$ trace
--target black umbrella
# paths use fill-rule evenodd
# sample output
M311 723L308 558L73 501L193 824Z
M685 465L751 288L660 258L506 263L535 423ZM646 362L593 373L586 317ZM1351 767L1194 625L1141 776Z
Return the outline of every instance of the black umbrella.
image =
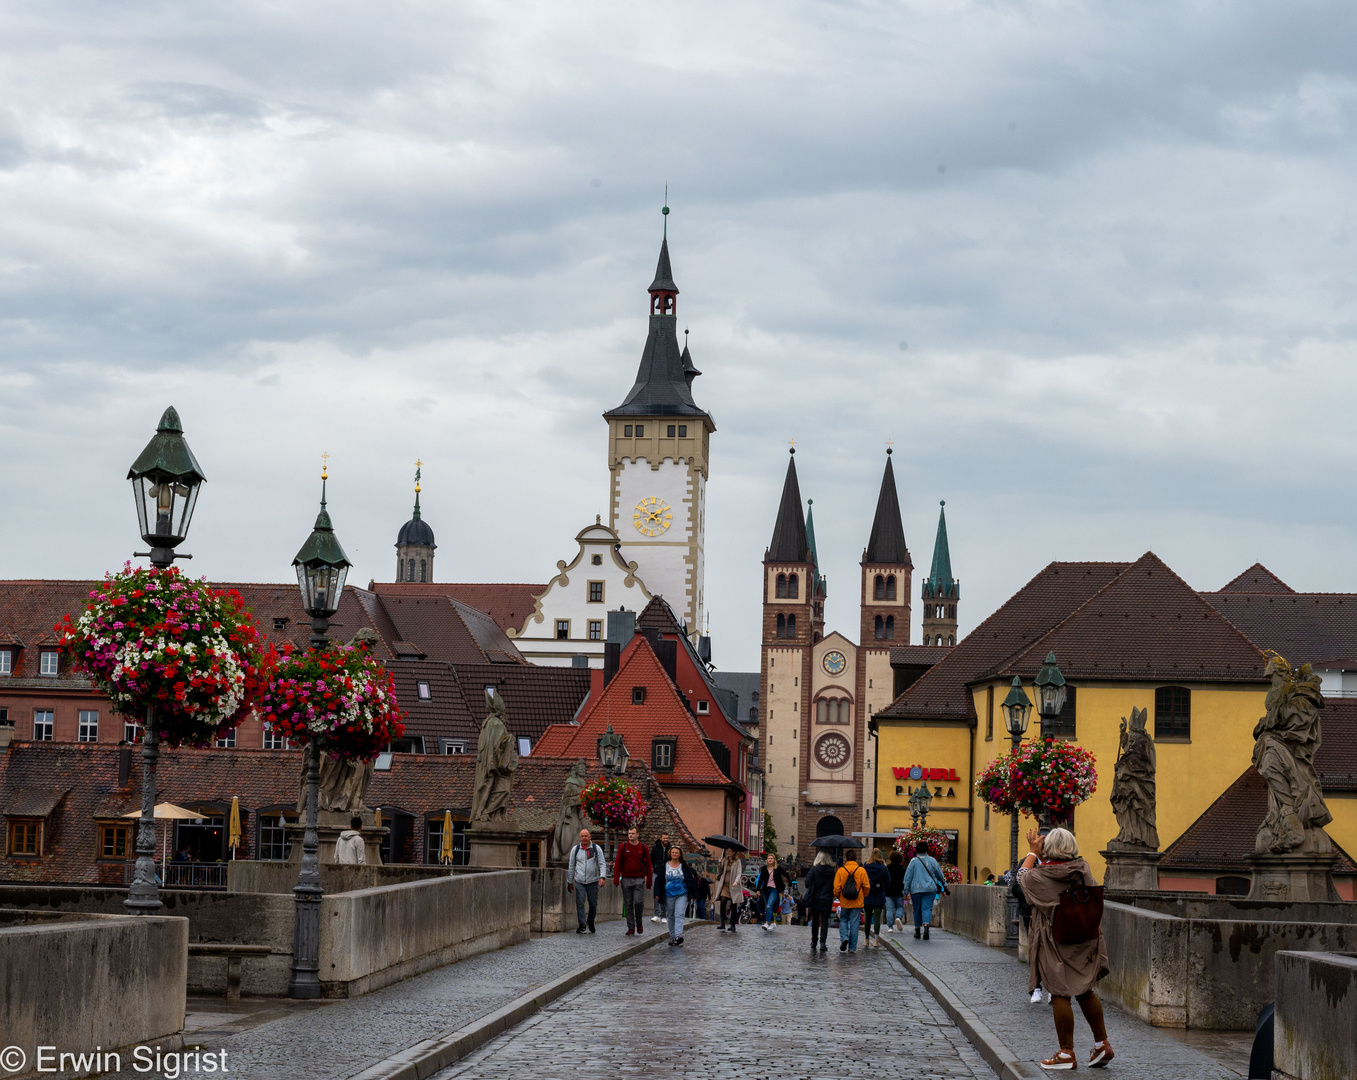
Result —
M747 846L734 838L724 835L713 835L704 838L704 842L721 848L734 849L740 851L748 851Z
M832 849L843 848L852 848L861 849L864 845L860 840L842 835L828 835L815 838L811 843L811 847Z

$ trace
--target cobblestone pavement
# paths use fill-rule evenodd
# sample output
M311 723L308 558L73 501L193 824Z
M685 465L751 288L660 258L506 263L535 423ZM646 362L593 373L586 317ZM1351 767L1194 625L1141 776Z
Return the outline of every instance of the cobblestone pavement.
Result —
M913 1080L994 1080L994 1074L928 994L884 948L842 955L832 934L829 953L811 955L806 927L782 927L767 933L755 925L732 937L708 926L695 930L680 949L662 945L607 970L438 1075L435 1080L466 1077L478 1080L637 1076L764 1080L843 1079L906 1076Z
M409 979L358 998L342 1000L308 1011L295 1013L237 1034L209 1029L191 1032L185 1041L227 1050L230 1073L242 1080L342 1080L422 1040L452 1032L538 986L633 943L621 921L600 922L597 935L553 934L516 946L483 954ZM646 922L646 933L661 931L662 927ZM159 1080L154 1072L141 1075Z
M1058 1049L1050 1006L1028 1003L1028 967L1010 954L937 929L929 942L916 941L909 930L892 938L939 978L1018 1056L1034 1063L1048 1057ZM1105 1021L1116 1058L1106 1071L1143 1080L1231 1080L1247 1076L1247 1046L1238 1061L1229 1059L1230 1043L1218 1038L1201 1040L1201 1048L1189 1044L1182 1033L1153 1028L1105 1000ZM1075 1050L1085 1062L1094 1041L1076 1005Z

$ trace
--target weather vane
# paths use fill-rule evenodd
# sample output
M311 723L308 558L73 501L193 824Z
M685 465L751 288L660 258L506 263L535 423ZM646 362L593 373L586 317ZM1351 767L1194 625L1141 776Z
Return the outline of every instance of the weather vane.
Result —
M323 461L322 478L324 480L328 479L328 460L329 456L328 452L323 452L322 457Z
M662 214L664 218L664 231L663 238L667 240L667 217L670 213L670 209L667 204L667 193L668 185L666 180L665 187L665 193L664 204L662 208Z
M417 459L416 463L417 470L415 480L415 491L417 495L421 492L421 488L420 484L421 478L422 460Z

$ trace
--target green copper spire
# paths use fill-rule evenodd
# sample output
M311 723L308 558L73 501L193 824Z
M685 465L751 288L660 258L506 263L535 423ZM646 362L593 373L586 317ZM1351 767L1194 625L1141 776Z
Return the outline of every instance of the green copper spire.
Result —
M945 517L945 499L940 504L940 513L930 574L924 585L923 598L959 598L959 585L952 576L952 572Z
M817 551L813 520L813 499L807 499L806 529L809 557L815 568L812 595L820 590L823 580L819 572Z

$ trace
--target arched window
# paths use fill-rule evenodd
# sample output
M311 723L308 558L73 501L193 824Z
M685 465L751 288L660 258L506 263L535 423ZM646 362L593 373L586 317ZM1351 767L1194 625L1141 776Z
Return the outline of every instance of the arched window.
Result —
M896 578L893 574L887 576L885 582L885 598L888 600L896 600Z
M824 724L829 722L829 714L830 702L825 699L821 699L816 704L816 722L819 724Z
M883 617L879 614L875 616L874 625L874 636L876 640L882 640L884 631L884 624Z
M948 606L948 617L953 620L957 618L956 609L956 605L954 604Z
M893 614L885 618L885 629L884 638L888 640L893 640L895 636L895 620Z
M421 583L426 582L426 560L422 559L419 562L419 579Z
M954 643L954 639L952 635L949 635L947 639L947 644L950 648Z
M779 638L784 638L787 636L786 631L786 617L782 614L778 614L776 618L776 636Z
M822 638L818 632L814 632L812 638L812 644L818 644Z
M847 725L851 723L851 706L848 700L842 699L838 702L839 710L839 723Z
M411 558L408 560L407 575L407 581L415 581L415 559Z
M775 595L776 598L787 598L787 575L779 573L776 578Z
M402 559L398 558L397 563L397 581L400 582L404 580L404 564Z
M787 615L787 626L786 637L791 638L795 638L797 633L796 626L796 618L795 614Z
M885 578L879 574L875 576L873 598L877 600L885 599L886 594L886 589Z
M790 574L787 580L787 598L798 598L799 594L799 580L797 574Z

